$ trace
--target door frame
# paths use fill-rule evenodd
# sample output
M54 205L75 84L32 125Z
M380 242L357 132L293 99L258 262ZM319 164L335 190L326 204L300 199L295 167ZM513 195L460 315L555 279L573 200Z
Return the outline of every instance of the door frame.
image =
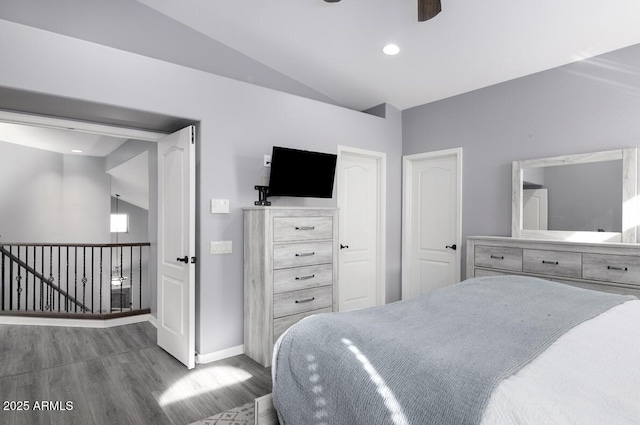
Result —
M339 169L341 162L341 157L344 153L376 159L377 164L378 174L378 181L377 190L378 194L377 219L378 237L376 243L377 244L378 264L377 276L378 286L376 289L376 305L382 305L386 303L386 153L382 152L368 150L341 145L337 145L337 162L336 171ZM336 172L337 175L337 206L340 210L340 203L341 195L344 190L343 182L340 177L340 173ZM339 229L338 238L341 236Z
M456 251L456 272L455 270L456 281L460 281L461 274L462 244L462 163L463 147L447 149L403 156L402 195L402 246L401 287L401 299L406 299L409 292L409 271L412 267L411 258L408 254L410 250L414 230L411 224L412 187L411 176L414 162L420 161L426 159L434 159L451 156L455 157L456 161L458 186L457 189L457 209L456 213L457 220L456 233L457 233L455 242L458 248Z
M153 142L157 142L161 138L169 133L123 127L118 127L113 125L90 122L77 121L70 119L65 119L39 115L33 115L17 112L4 111L0 110L0 122L40 127L100 135L113 137L133 139Z

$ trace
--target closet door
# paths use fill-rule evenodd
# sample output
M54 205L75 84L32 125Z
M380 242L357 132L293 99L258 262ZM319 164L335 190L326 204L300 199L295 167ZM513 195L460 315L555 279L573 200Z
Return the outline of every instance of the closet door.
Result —
M403 185L403 248L402 299L411 298L460 281L461 263L461 162L462 148L423 154L404 156Z

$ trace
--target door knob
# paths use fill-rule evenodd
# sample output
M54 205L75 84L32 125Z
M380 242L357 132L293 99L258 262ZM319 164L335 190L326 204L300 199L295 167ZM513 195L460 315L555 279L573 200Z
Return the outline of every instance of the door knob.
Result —
M340 249L346 249L344 248L348 249L350 247L347 245L340 244Z
M457 245L455 244L454 244L450 246L448 245L444 247L450 249L451 249L455 251L457 249Z
M177 258L177 261L180 262L188 263L189 259L188 256L184 256L183 258Z

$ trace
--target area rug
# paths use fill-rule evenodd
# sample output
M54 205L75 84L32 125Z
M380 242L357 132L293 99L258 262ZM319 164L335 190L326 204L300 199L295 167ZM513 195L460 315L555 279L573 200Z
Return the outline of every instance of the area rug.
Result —
M254 424L254 403L252 402L212 416L197 422L193 423L189 425L250 425Z

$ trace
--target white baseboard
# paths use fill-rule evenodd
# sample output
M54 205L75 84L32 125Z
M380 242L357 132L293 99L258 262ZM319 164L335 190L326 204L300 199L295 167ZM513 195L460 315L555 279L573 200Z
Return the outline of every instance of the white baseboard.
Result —
M142 314L140 315L130 316L103 320L87 319L52 318L31 317L17 316L0 316L0 324L21 325L46 326L76 327L93 328L106 328L142 322L151 321L151 314Z
M150 314L149 315L149 322L156 328L158 327L157 322L157 318L154 316Z
M197 354L196 362L199 364L204 364L213 362L227 358L243 354L244 352L244 346L242 345L237 346L222 350L211 353L204 354L200 353Z

